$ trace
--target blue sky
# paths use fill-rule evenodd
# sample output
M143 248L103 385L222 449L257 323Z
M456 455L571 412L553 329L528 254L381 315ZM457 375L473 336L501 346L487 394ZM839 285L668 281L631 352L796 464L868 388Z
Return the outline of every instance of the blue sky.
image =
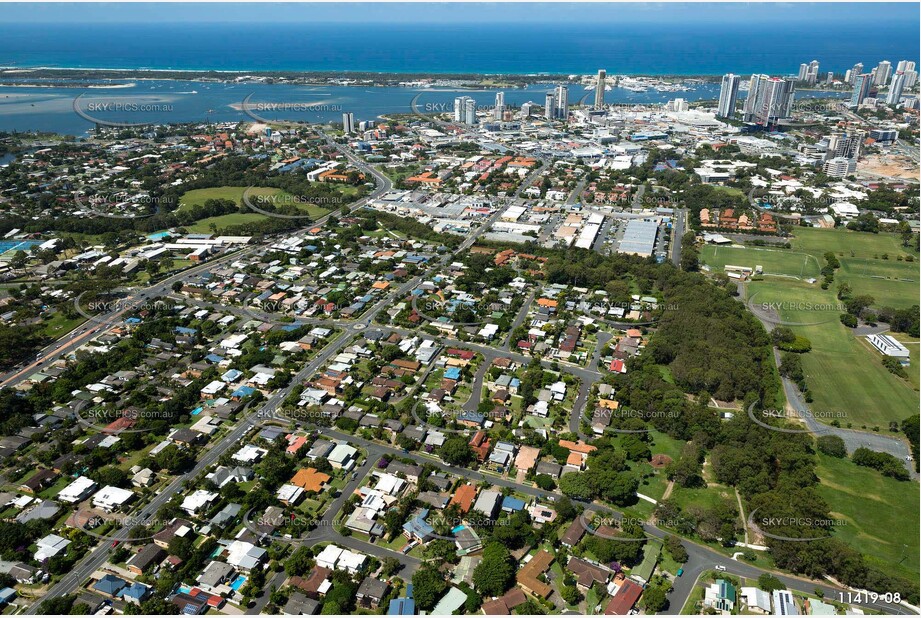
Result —
M5 23L96 23L257 22L274 23L278 22L431 23L541 23L682 23L695 22L759 24L769 22L872 23L881 19L891 22L910 20L916 24L921 16L918 3L654 3L301 3L245 2L241 3L4 3L2 7Z

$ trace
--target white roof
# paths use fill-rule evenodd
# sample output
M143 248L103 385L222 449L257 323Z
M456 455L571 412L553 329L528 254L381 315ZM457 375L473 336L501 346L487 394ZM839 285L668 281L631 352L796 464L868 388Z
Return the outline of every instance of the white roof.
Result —
M124 504L133 498L134 494L132 491L112 486L106 486L93 496L93 502L94 506L109 507L118 506Z
M255 546L251 543L243 541L235 540L228 547L227 563L233 566L246 569L250 569L259 565L266 556L266 550Z
M185 497L180 507L187 512L191 513L195 513L201 508L218 497L218 493L209 492L205 490L197 490L190 495Z
M277 496L280 501L287 502L291 502L296 500L305 492L302 488L295 485L287 484L283 484L277 492Z
M320 554L318 554L316 559L318 564L324 564L335 565L343 551L342 549L334 545L329 545L324 547Z
M366 556L362 554L352 552L348 550L343 550L336 565L340 569L344 569L352 571L360 569L365 562Z
M249 444L244 446L231 457L235 460L243 462L250 462L257 461L269 452L267 450Z
M36 560L40 562L56 555L65 549L71 542L64 538L54 534L50 534L36 542L37 550L34 556Z
M375 487L375 489L391 495L397 493L402 490L406 483L407 482L392 474L387 473L380 476L378 482Z
M339 444L328 455L327 459L332 462L341 463L353 457L357 453L356 449L346 444Z
M216 394L225 388L226 384L223 382L215 380L211 382L203 388L202 388L201 392L207 394Z
M72 503L79 500L86 495L96 487L96 483L91 479L84 476L80 476L66 487L57 495L57 499L66 502Z

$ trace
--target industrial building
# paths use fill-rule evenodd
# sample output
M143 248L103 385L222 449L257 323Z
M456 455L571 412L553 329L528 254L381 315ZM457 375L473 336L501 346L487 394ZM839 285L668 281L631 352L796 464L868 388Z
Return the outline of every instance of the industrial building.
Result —
M625 229L623 238L619 245L618 252L628 254L632 254L647 257L653 254L659 227L659 222L655 219L636 219L629 222Z

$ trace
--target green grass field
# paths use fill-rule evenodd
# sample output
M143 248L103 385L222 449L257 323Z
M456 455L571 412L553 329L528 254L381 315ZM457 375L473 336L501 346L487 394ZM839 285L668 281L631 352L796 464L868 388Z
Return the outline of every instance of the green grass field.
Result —
M901 308L918 304L919 292L919 254L901 246L900 236L892 233L869 234L842 229L826 230L815 228L796 228L793 249L814 255L824 263L823 254L828 251L834 251L842 266L835 274L835 285L845 281L852 287L854 294L869 294L874 297L879 305L888 305ZM913 257L913 262L903 261L907 256ZM882 259L884 254L888 255L888 259Z
M213 233L212 224L217 231L230 226L242 225L259 222L267 219L264 215L253 213L235 213L197 220L195 223L184 227L191 233Z
M855 294L871 294L879 306L907 307L919 302L918 256L902 246L896 234L869 234L840 229L796 228L791 250L755 247L705 247L700 255L714 272L721 272L726 264L753 267L763 265L765 278L747 284L748 299L753 304L774 303L783 321L799 324L793 330L811 340L813 350L802 357L808 385L813 395L812 411L827 415L820 419L830 423L836 417L843 426L887 429L888 421L902 419L916 412L919 406L918 380L916 375L905 381L884 368L878 353L838 321L838 316L845 311L836 297L838 283L847 282ZM810 284L804 279L820 276L819 270L827 251L835 252L841 265L829 290L822 290L818 282ZM899 334L912 352L912 371L917 374L917 342ZM914 262L904 261L907 256L913 256Z
M901 420L918 411L919 399L917 379L905 380L889 372L882 364L882 357L861 337L857 337L839 321L838 303L832 290L822 291L818 284L768 278L748 284L748 294L754 305L782 303L779 313L784 321L809 325L791 327L795 332L809 338L813 350L801 356L807 383L814 399L809 407L819 420L827 422L837 419L842 426L856 428L879 426L882 431L887 431L889 420ZM909 344L913 363L917 366L918 346ZM821 309L807 309L798 303L811 303ZM912 339L900 334L905 343Z
M838 258L842 266L835 274L835 285L845 281L852 287L854 294L871 294L879 305L888 305L900 308L917 304L920 291L918 254L901 246L900 237L893 233L870 234L841 229L795 228L790 250L766 247L706 246L701 250L701 259L716 272L721 272L727 264L752 267L762 264L765 274L802 278L819 277L824 260L824 252L833 251ZM908 256L914 258L913 262L903 261ZM884 253L889 259L883 259Z
M179 212L196 205L203 205L208 199L228 199L240 205L246 187L225 186L202 189L196 189L186 192L180 200ZM264 220L266 216L253 211L236 213L202 219L186 227L191 233L210 233L212 224L218 229L225 227L237 225L243 225ZM297 203L291 195L280 189L263 187L256 187L249 190L248 195L251 201L260 198L269 197L287 204L293 204ZM311 204L297 204L299 209L313 218L318 218L328 213L327 209ZM356 190L352 187L343 188L343 195L354 194Z
M917 514L919 498L919 484L913 481L899 481L886 477L871 469L858 466L847 460L820 455L817 473L819 478L818 493L828 502L832 518L847 522L834 528L834 535L864 554L877 566L917 581L919 570L921 533Z
M813 255L792 250L761 247L746 247L706 245L701 252L701 259L710 266L713 272L723 272L725 265L746 266L754 269L756 265L762 265L765 274L771 274L805 278L816 277L820 276L821 262Z

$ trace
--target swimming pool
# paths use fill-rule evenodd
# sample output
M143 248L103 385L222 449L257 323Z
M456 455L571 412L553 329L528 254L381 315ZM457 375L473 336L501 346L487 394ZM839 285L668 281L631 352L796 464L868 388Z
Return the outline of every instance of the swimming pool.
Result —
M457 534L465 529L465 525L459 525L452 529L452 534L456 535Z
M27 252L33 246L43 244L39 241L29 240L0 240L0 254L7 253L5 252L22 250Z
M230 586L234 591L238 591L247 581L247 576L239 575L231 582Z
M198 406L198 407L191 411L191 415L197 415L201 413L203 409L203 407L202 406Z

